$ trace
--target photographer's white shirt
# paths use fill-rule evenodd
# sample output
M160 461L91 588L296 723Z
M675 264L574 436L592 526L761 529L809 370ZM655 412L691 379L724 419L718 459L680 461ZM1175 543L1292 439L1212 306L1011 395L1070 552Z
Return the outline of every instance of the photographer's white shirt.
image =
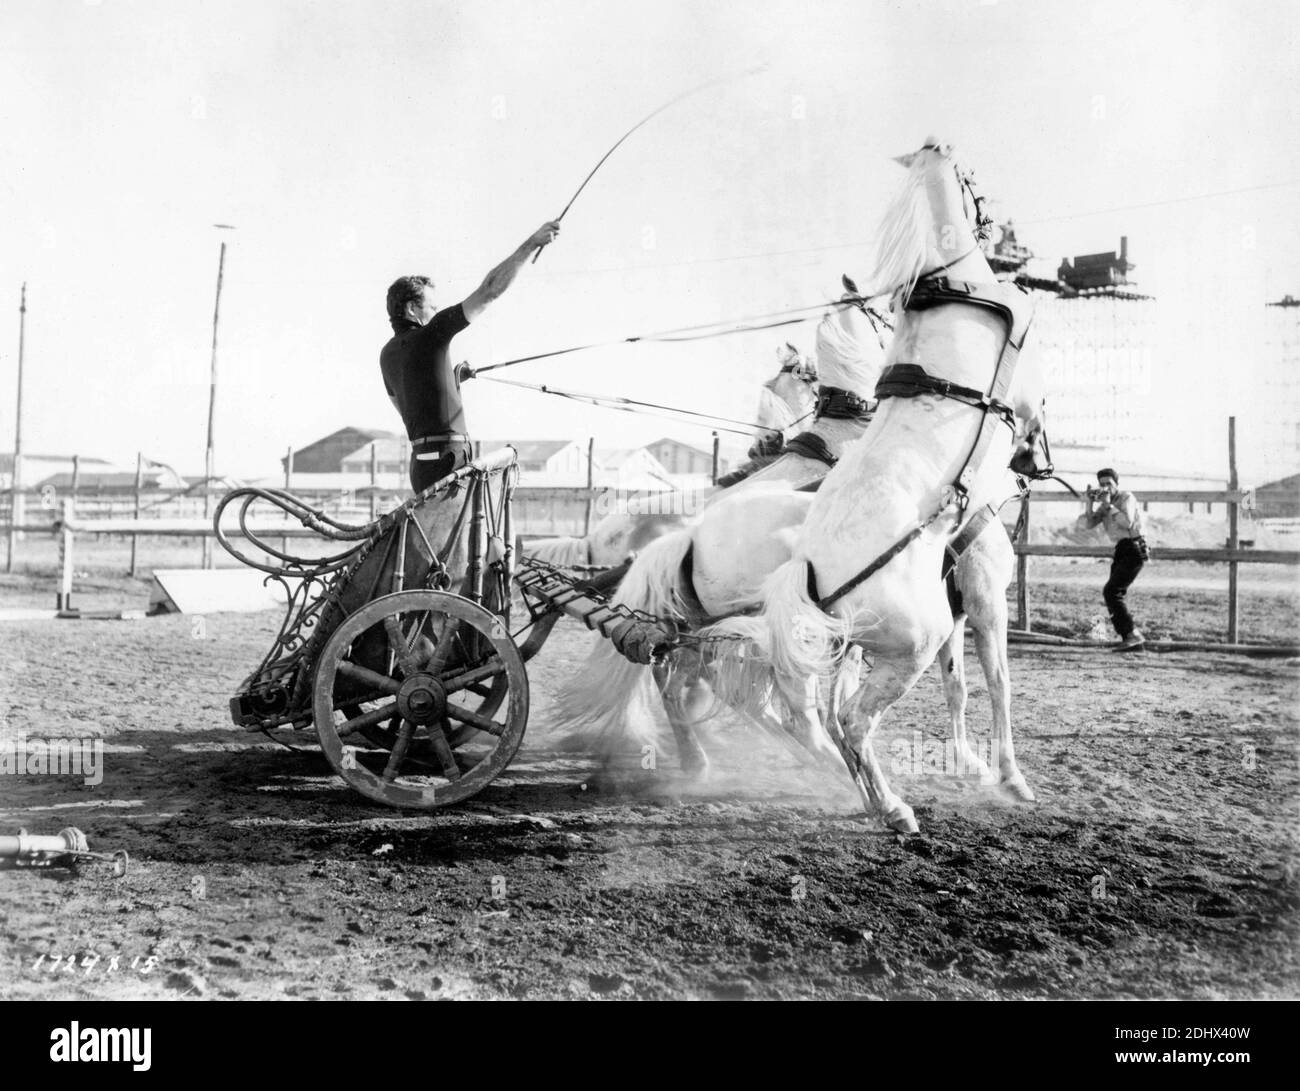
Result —
M1144 536L1142 515L1139 504L1132 493L1120 490L1113 498L1110 505L1100 510L1095 510L1090 518L1085 512L1083 519L1091 528L1101 523L1111 541L1118 542L1122 540Z

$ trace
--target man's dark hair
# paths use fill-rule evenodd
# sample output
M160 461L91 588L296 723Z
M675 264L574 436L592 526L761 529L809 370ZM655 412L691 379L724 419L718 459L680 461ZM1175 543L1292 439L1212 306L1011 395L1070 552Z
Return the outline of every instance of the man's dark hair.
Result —
M1119 476L1115 470L1111 468L1103 468L1096 472L1099 483L1103 477L1109 477L1113 479L1118 486L1119 480Z
M405 307L407 303L420 301L425 287L434 285L432 278L425 276L403 276L394 281L387 291L387 311L390 322L404 318Z

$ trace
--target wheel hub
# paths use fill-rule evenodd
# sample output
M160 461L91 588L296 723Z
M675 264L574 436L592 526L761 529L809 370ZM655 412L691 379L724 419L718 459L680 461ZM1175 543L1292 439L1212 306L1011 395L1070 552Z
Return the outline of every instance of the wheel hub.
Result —
M418 673L406 679L402 684L397 695L397 707L403 718L414 724L423 725L439 720L444 716L446 707L446 692L436 678L430 674Z

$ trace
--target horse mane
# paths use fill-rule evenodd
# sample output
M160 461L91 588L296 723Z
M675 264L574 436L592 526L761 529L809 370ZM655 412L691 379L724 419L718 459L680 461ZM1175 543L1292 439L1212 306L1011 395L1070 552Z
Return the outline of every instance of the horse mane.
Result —
M817 356L821 385L848 390L865 398L871 397L883 364L884 354L866 317L852 307L826 314L819 324L816 334Z
M868 279L871 296L890 294L901 289L903 304L907 301L924 267L932 231L931 216L926 189L927 155L917 154L908 167L906 179L883 213L878 231L875 265Z

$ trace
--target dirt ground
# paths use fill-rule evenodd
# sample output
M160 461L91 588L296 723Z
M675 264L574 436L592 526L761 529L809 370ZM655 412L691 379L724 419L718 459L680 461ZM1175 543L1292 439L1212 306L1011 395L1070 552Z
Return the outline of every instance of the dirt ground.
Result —
M0 743L29 736L101 738L105 746L103 783L40 775L0 776L0 834L81 827L96 850L127 849L133 863L123 879L101 864L68 871L0 870L0 994L7 998L695 998L1280 997L1300 994L1300 889L1297 885L1299 662L1211 652L1117 655L1102 649L1011 649L1017 754L1039 802L1012 806L992 790L898 756L948 733L941 689L932 673L894 709L877 745L897 788L915 808L922 833L905 839L869 826L847 781L794 767L784 751L727 718L706 734L716 773L703 787L682 783L670 741L655 769L618 792L595 791L592 759L571 749L550 714L556 687L581 661L591 636L566 621L530 668L534 704L527 739L509 771L468 804L426 816L370 806L332 777L308 734L291 739L298 753L230 726L226 699L270 643L272 614L120 621L0 621ZM1220 640L1224 622L1222 572L1191 565L1144 575L1133 591L1133 609L1150 635ZM1104 565L1035 564L1035 627L1075 636L1097 627ZM1294 640L1300 602L1293 576L1243 569L1243 632L1248 640ZM77 581L82 606L144 606L147 584L103 573ZM52 604L53 578L32 573L0 578L0 607ZM987 694L972 651L970 720L977 739L988 738Z

